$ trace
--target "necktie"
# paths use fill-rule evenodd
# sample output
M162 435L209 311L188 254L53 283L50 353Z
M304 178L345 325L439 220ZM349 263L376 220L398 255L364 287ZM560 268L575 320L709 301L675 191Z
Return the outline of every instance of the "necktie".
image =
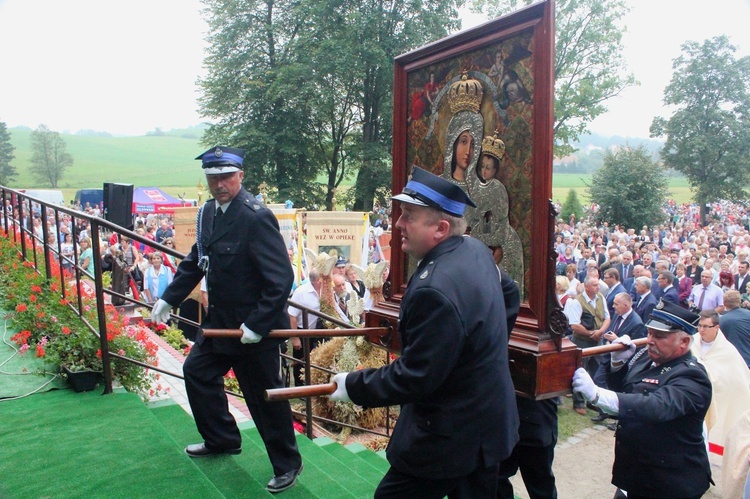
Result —
M213 227L215 228L219 222L220 219L223 215L223 211L220 207L218 208L217 208L213 223Z
M341 297L340 299L339 297L339 302L340 308L344 315L348 315L347 312L347 308L346 303L343 297Z
M617 333L619 329L622 324L623 320L621 316L619 316L615 322L615 324L613 330L614 333Z
M701 295L699 299L698 305L697 307L701 310L703 310L703 303L706 290L706 287L703 287L702 290Z
M628 270L629 265L624 265L623 268L623 273L622 280L623 282L626 278L627 280Z

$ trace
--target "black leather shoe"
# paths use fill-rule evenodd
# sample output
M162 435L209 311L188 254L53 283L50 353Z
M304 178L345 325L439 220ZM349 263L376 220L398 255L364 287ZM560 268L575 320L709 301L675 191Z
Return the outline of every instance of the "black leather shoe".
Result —
M617 424L615 423L611 423L606 425L607 429L611 430L612 431L616 431L617 427Z
M593 404L589 402L587 402L586 405L587 408L593 411L599 411L598 407Z
M185 449L186 454L192 458L200 458L223 454L234 455L241 453L241 447L230 449L216 449L206 446L204 442L199 444L188 445Z
M267 490L272 493L277 493L287 489L295 485L298 475L302 472L303 464L301 464L299 468L290 471L282 475L273 477L269 482L267 486Z
M596 422L601 422L605 421L608 417L608 415L604 414L600 414L591 418L591 421Z

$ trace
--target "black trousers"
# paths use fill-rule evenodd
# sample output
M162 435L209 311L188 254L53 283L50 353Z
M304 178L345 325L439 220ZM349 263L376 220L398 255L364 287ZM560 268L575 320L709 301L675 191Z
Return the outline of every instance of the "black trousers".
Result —
M510 457L501 463L498 474L497 499L514 499L513 487L509 479L520 469L524 484L531 499L557 498L557 494L554 475L552 471L552 465L554 457L554 444L545 447L524 445L519 443L515 447Z
M395 498L412 499L441 499L447 496L450 499L491 499L495 498L498 465L493 466L476 468L471 474L455 478L443 479L436 478L432 479L416 477L402 473L391 467L383 478L375 492L375 499Z
M296 442L289 402L266 402L263 396L266 389L284 387L280 375L280 359L277 347L241 355L227 355L214 352L211 346L211 339L206 339L203 344L195 343L183 366L187 394L197 427L206 445L212 448L229 449L241 447L241 436L234 417L229 413L227 396L224 392L223 376L232 368L235 373L253 420L264 443L276 477L301 466L301 459Z

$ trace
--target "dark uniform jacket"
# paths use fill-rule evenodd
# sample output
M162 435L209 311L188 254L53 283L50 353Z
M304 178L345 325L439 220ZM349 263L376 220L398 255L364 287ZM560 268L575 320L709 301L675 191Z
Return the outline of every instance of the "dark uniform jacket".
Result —
M401 303L399 329L403 353L394 363L379 369L367 369L350 373L346 382L347 392L354 403L368 407L401 404L402 409L387 450L388 461L399 472L422 478L452 478L466 475L478 467L495 465L509 456L518 438L518 418L507 353L508 341L506 314L498 270L487 247L478 240L467 237L451 237L440 244L425 256L412 276Z
M710 466L702 431L702 425L712 397L711 383L705 370L689 352L667 363L653 367L646 349L640 350L627 366L616 372L607 372L608 387L618 393L619 411L612 484L637 496L668 498L698 497L708 489L711 478Z
M258 334L265 336L273 329L289 329L289 318L284 309L294 277L277 221L272 212L251 196L242 188L227 209L225 214L214 221L216 207L213 199L207 202L203 210L200 236L204 254L209 257L207 284L209 299L209 310L202 324L203 328L239 328L242 323ZM179 266L173 281L161 298L173 306L178 306L199 283L204 274L198 265L197 243ZM282 339L264 339L255 344L242 344L238 338L212 340L215 351L226 354L240 354L244 351L259 350L276 347ZM202 344L205 339L200 333L196 341Z

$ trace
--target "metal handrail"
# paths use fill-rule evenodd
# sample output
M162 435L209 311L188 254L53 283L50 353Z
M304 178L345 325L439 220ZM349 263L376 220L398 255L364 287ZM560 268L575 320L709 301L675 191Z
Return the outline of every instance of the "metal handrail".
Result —
M103 229L129 238L182 260L186 255L172 248L167 247L104 219L96 217L61 206L55 205L13 189L0 186L0 200L2 211L0 223L8 235L12 235L14 242L20 242L22 259L27 260L31 249L35 271L39 273L36 246L40 243L44 257L45 275L48 281L55 277L51 273L51 254L55 255L60 268L61 297L66 299L64 268L63 263L70 263L78 290L85 277L94 282L98 324L92 325L84 315L81 293L77 293L77 302L67 304L81 319L86 328L100 340L104 380L104 394L112 393L112 359L127 362L180 379L185 379L182 375L109 351L107 335L100 332L106 331L105 295L121 298L133 304L148 307L147 303L106 288L102 284L101 258L94 258L94 276L85 269L81 268L77 252L78 243L77 238L73 238L73 259L64 256L59 250L59 238L53 248L48 242L48 209L53 211L55 226L59 227L61 213L69 215L74 225L77 220L86 220L89 225L93 255L101 255L100 234ZM331 420L312 414L312 397L305 397L305 412L292 411L307 420L306 431L308 438L313 438L313 421L335 424L381 436L391 436L390 408L386 408L386 433ZM286 303L302 311L302 329L308 329L310 314L346 329L354 329L352 325L337 318L295 302L290 299ZM303 353L302 361L305 367L305 382L308 387L311 383L311 368L334 374L332 370L310 363L310 337L302 337ZM43 234L41 240L33 233L31 202L40 205ZM196 322L175 314L170 316L193 326L200 326ZM280 353L280 357L296 362L300 361L284 353ZM12 217L6 209L7 201L11 201L13 212ZM241 394L226 390L227 394L242 398ZM29 203L29 214L25 213L24 201ZM389 353L385 349L386 362L390 361Z

